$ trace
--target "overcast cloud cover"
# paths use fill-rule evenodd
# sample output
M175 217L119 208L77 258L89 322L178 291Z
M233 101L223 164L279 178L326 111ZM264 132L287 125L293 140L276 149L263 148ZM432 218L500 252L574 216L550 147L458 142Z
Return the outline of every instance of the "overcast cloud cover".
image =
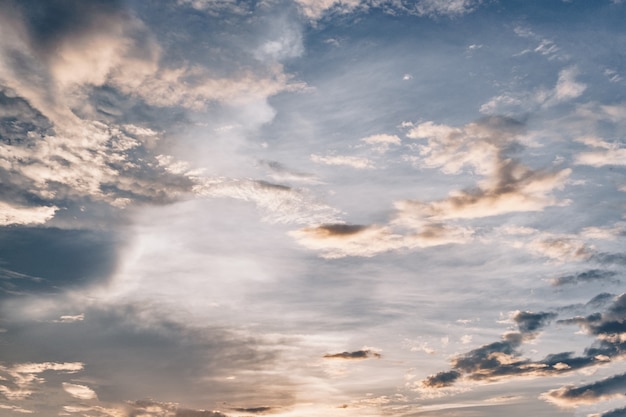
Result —
M217 0L0 0L0 415L120 417L360 416L621 416L626 414L626 106L626 3L618 0L277 0L261 1Z

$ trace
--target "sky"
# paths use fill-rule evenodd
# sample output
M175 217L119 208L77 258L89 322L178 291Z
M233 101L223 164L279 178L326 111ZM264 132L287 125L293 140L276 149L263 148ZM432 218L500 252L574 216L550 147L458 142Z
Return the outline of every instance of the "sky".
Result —
M626 2L617 0L0 0L0 416L134 417L483 417L509 416L626 417L626 35Z

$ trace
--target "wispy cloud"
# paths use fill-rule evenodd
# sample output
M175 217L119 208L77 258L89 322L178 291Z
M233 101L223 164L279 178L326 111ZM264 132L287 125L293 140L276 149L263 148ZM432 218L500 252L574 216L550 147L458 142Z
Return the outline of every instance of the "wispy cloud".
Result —
M409 223L424 220L443 220L463 218L478 218L515 212L540 211L549 206L567 204L567 201L559 201L551 195L552 191L562 187L571 170L549 171L531 169L509 155L520 145L516 139L523 129L522 124L512 119L501 117L492 117L458 128L426 122L412 128L406 136L414 139L427 140L426 144L418 147L424 168L438 168L446 174L457 174L468 168L485 178L473 189L452 192L448 198L439 201L427 202L408 200L395 203L399 211L398 221Z
M555 106L559 104L571 101L581 96L587 90L587 85L576 80L579 73L577 67L573 66L562 69L559 73L555 86L551 88L540 87L530 92L526 91L522 92L507 92L491 98L488 102L484 103L480 108L481 113L488 114L517 114L544 109Z
M596 167L600 167L608 165L615 165L617 166L626 165L626 148L623 147L621 143L615 142L608 142L599 138L593 137L586 137L578 139L578 141L588 146L596 149L595 151L583 152L576 156L575 162L580 165L588 165Z

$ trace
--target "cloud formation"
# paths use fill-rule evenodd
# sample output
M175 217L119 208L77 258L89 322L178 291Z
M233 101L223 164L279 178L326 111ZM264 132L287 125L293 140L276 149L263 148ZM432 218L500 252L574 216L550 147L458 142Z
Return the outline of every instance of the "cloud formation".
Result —
M47 371L54 371L69 374L75 373L83 370L85 364L78 362L67 362L63 363L49 362L44 362L40 363L20 363L8 366L0 365L0 393L4 395L8 400L22 400L28 398L36 391L38 386L44 383L45 379L39 375Z
M619 374L596 382L579 386L578 387L569 385L544 393L539 397L560 407L575 407L585 404L590 404L616 397L623 397L626 386L626 374Z
M556 277L551 280L551 284L554 286L571 285L582 283L586 283L594 281L610 281L615 282L617 281L612 279L617 273L613 271L602 270L596 269L592 269L586 271L575 274Z
M572 352L562 352L548 355L543 359L536 361L523 358L519 349L523 342L534 339L538 331L555 317L555 313L515 313L512 317L519 327L519 332L505 333L500 341L488 344L453 358L451 369L430 376L421 383L426 388L441 388L450 386L461 379L486 382L523 376L552 376L608 362L622 356L626 351L626 329L624 325L626 317L626 295L622 294L614 299L612 303L605 312L559 320L556 322L563 325L574 324L579 326L588 334L596 338L595 344L585 349L582 356L574 356ZM562 399L579 392L574 390L574 394L568 394L569 388L553 391L549 397L551 401L567 401ZM623 383L623 376L618 376L596 386L599 392L603 386L619 385ZM593 392L589 396L594 397Z
M426 168L437 168L447 174L458 174L466 169L471 169L475 173L485 178L473 189L452 191L447 199L431 202L423 202L416 200L397 201L398 221L405 223L479 218L517 212L540 211L548 206L565 205L568 201L560 201L551 194L554 190L562 188L572 170L566 169L558 171L536 170L529 168L509 155L521 147L517 139L523 130L523 125L514 119L493 116L458 128L426 122L413 127L406 135L410 138L427 142L418 146L420 165Z
M300 7L303 14L310 19L315 20L319 19L326 14L333 13L343 14L358 11L366 11L372 8L381 8L392 13L403 13L433 18L444 17L457 17L472 12L483 3L483 0L418 0L415 2L405 1L377 0L294 0Z
M348 352L344 352L332 354L325 354L322 358L329 359L337 359L354 360L358 360L372 358L381 358L381 354L377 352L370 350L358 350L360 351Z

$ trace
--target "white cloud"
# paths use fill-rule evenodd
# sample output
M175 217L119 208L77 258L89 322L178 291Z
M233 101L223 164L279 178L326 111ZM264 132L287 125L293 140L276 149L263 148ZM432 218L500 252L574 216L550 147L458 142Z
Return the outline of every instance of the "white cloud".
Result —
M415 4L415 8L418 14L430 16L458 16L472 12L482 3L482 0L420 0Z
M540 211L549 206L569 204L567 201L560 201L552 195L552 191L562 187L572 170L567 169L555 172L531 169L506 154L517 144L517 139L521 132L521 124L511 119L496 116L482 121L468 124L460 128L426 122L413 127L406 135L410 138L427 142L418 146L422 166L426 168L438 168L445 174L459 174L462 170L470 168L485 178L472 190L453 190L446 199L432 202L424 202L412 200L397 201L395 205L399 212L397 222L407 225L433 221L465 218L470 219L524 211Z
M69 394L74 397L79 399L86 400L97 399L96 393L90 388L86 386L77 384L68 383L64 382L62 385L64 390Z
M305 190L295 189L290 187L252 180L220 179L206 179L198 179L198 184L194 188L194 192L199 196L218 198L231 198L251 202L257 205L265 214L264 220L275 223L298 224L306 224L306 225L327 223L337 221L339 211L329 206L319 202Z
M574 162L581 165L588 165L598 167L609 165L626 165L626 148L622 148L620 143L610 143L596 137L584 137L577 140L593 148L602 149L588 152L583 152L577 155Z
M310 249L319 251L324 258L340 258L348 256L355 256L370 257L390 251L407 250L452 244L466 243L471 239L472 231L464 227L441 225L423 225L420 229L413 232L395 232L391 227L375 225L359 227L347 226L348 232L343 231L345 225L335 224L301 229L290 233L300 244Z
M507 92L493 97L488 101L480 106L480 112L486 114L508 114L536 110L542 107L546 108L570 101L581 96L587 88L587 85L576 80L576 76L579 74L577 67L569 67L560 71L555 85L553 89L538 88L530 92L525 91L521 92Z
M384 134L376 134L378 135L373 135L360 139L365 143L372 146L374 150L380 153L384 153L388 151L391 146L396 146L401 144L401 140L398 136L394 135Z
M46 382L43 378L37 375L47 371L53 371L69 373L75 373L80 371L84 368L84 364L79 362L68 362L64 363L46 362L41 363L26 363L16 364L8 367L0 365L0 392L7 398L11 400L22 400L31 396L34 392L36 386ZM16 387L13 388L2 384L2 380L7 381Z
M320 164L342 166L348 166L357 169L370 169L374 167L373 163L369 159L361 157L350 156L332 155L323 156L315 154L312 154L310 157L313 162Z
M5 226L15 224L25 225L32 224L43 224L52 218L58 209L56 206L44 207L20 207L4 202L0 201L0 225Z

